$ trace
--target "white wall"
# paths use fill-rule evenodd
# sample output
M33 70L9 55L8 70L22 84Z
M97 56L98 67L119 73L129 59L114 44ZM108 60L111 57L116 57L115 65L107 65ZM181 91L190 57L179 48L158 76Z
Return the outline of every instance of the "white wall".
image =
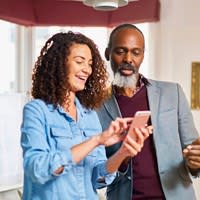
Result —
M200 6L200 1L196 0L175 0L161 0L161 18L160 22L150 24L150 35L149 37L152 44L151 48L153 49L152 56L152 62L155 62L153 75L157 78L165 80L179 81L185 90L187 97L191 96L190 95L191 66L191 61L200 61L200 48L199 50L200 42L200 14L199 10Z
M21 188L23 180L22 161L22 153L20 145L20 127L22 119L22 110L23 106L26 101L26 96L22 94L17 93L13 94L7 93L5 94L0 94L0 139L0 179L0 200L14 200L14 199L18 200L19 198L18 192L14 190L17 188Z
M150 65L149 76L156 79L161 80L171 81L180 83L190 104L191 84L191 63L194 61L200 61L200 0L161 0L161 18L159 23L153 23L149 25L149 61ZM197 129L200 131L200 110L194 110L192 111ZM200 180L196 180L194 185L198 200L200 200Z

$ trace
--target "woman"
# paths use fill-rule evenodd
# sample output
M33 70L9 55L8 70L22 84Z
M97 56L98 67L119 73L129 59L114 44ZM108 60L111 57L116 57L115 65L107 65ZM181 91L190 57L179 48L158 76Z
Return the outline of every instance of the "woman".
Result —
M56 34L50 38L42 49L34 68L33 78L32 95L34 99L25 105L23 113L23 120L21 128L21 145L23 149L24 163L24 183L23 200L94 200L99 198L95 189L103 187L112 182L115 176L115 172L123 160L128 156L134 156L139 152L145 139L149 133L147 129L141 130L136 130L134 135L138 137L137 143L131 138L123 134L127 129L130 118L123 119L119 118L112 122L106 131L101 133L101 126L96 113L94 109L100 106L105 97L104 93L107 79L105 67L98 50L92 40L79 33L68 32ZM115 155L107 160L105 154L104 146L108 146L120 141L123 139L123 145Z

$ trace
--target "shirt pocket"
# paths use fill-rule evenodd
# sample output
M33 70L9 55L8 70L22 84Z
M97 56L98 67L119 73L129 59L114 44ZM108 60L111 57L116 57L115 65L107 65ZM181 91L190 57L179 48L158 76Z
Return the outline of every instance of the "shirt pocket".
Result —
M92 164L93 163L97 160L98 152L98 148L100 147L95 147L88 155L86 160ZM86 140L91 138L93 136L98 134L99 132L96 131L98 130L89 129L85 129L84 131L84 135L86 138Z
M52 138L55 142L56 149L61 150L67 150L71 148L73 144L73 139L71 131L68 129L60 127L51 127L50 129Z

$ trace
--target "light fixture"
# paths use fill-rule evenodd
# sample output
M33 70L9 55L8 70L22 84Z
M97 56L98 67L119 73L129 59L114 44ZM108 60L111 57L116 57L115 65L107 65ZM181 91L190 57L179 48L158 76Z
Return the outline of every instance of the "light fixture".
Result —
M90 6L97 10L106 11L116 10L119 6L120 7L128 5L128 0L83 0L83 4L87 6Z

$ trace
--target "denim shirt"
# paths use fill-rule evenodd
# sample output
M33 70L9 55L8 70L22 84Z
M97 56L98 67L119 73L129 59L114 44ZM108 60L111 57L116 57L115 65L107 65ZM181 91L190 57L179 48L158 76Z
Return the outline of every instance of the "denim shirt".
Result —
M98 117L95 111L85 109L81 105L77 98L76 100L77 112L77 121L74 121L61 107L55 108L50 104L46 104L41 100L37 99L31 101L24 106L23 115L23 121L21 127L21 145L23 150L24 164L24 179L23 200L93 200L98 199L98 197L96 189L104 187L112 182L115 177L115 174L109 174L106 170L106 158L104 146L99 146L87 155L80 163L76 164L73 160L70 148L75 145L80 143L88 139L92 136L101 132L102 130ZM55 170L64 165L64 169L62 173L58 175L54 173Z

